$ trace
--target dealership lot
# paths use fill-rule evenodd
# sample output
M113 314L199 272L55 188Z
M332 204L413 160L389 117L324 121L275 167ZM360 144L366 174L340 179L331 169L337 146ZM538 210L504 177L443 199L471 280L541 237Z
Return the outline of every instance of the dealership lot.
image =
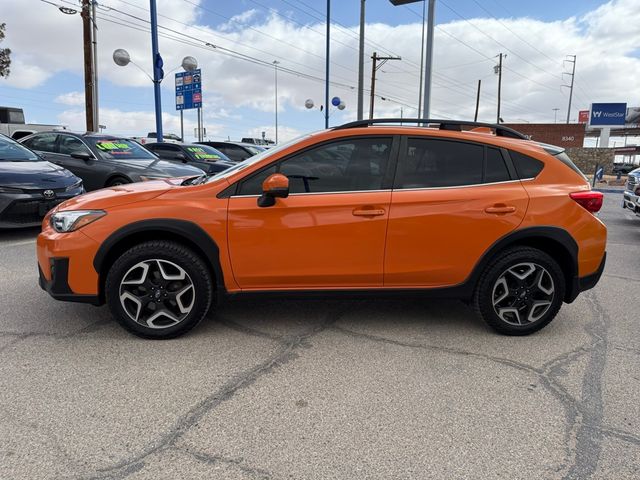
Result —
M505 337L494 334L461 302L406 299L355 299L230 301L220 306L217 315L183 338L164 342L145 341L128 334L111 320L106 308L56 302L38 288L34 249L35 230L0 233L0 296L2 300L0 343L0 478L419 478L639 478L640 472L640 329L636 316L640 306L640 219L620 208L621 194L607 193L601 217L609 227L608 265L598 286L563 308L550 326L529 337Z

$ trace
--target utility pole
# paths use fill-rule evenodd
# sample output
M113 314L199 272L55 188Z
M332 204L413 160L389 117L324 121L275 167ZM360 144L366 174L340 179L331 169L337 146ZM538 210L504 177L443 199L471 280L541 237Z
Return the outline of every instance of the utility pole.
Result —
M500 125L501 94L502 70L503 58L503 53L499 53L499 64L494 67L494 71L498 76L498 82L497 103L497 118L496 123Z
M432 77L433 49L435 5L435 0L428 0L428 18L426 48L426 59L424 85L424 89L423 108L422 113L425 118L429 118L430 114L431 83Z
M572 63L572 70L571 74L567 73L562 73L567 75L571 75L571 85L562 85L570 88L570 91L568 105L566 121L567 125L570 121L570 118L572 98L574 83L575 72L576 62L576 55L567 55L567 57L572 57L572 60L566 59L565 58L565 62L569 62Z
M100 124L99 121L99 107L98 84L98 66L97 43L97 18L96 9L97 1L93 0L91 1L92 9L91 17L92 23L92 38L93 70L93 85L94 107L94 127L99 129Z
M90 9L91 9L90 0L82 0L82 4L83 36L84 66L85 96L85 106L86 128L87 132L93 132L97 131L97 126L94 122L95 118L94 109L93 61L92 44L91 46L92 38L91 20Z
M554 111L554 123L557 123L557 113L560 109L556 107L556 108L551 109Z
M330 0L327 0L326 28L326 50L325 67L326 71L325 76L325 100L324 104L325 122L325 129L328 129L329 121L329 93L330 71Z
M387 61L392 60L401 60L401 57L393 57L389 56L385 57L381 57L377 55L377 52L374 52L372 56L372 71L371 82L370 105L370 110L369 119L373 119L374 108L375 92L375 86L376 78L375 74L377 70L381 68ZM378 60L380 62L378 65Z
M358 70L358 81L357 104L357 120L363 120L363 106L364 98L363 100L364 78L364 47L365 25L365 0L361 0L360 9L360 26L359 47Z
M474 122L477 121L479 109L480 94L481 88L481 79L479 79L478 82L475 111L474 118Z
M272 62L274 64L275 76L275 140L276 146L278 143L278 65L280 62L276 60Z

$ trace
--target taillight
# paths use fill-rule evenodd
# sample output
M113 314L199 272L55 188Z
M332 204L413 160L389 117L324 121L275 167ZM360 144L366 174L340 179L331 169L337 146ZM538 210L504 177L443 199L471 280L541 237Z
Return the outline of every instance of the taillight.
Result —
M578 192L570 193L570 197L584 208L590 212L594 213L598 212L601 208L603 203L603 198L604 196L602 192L594 191L582 191Z

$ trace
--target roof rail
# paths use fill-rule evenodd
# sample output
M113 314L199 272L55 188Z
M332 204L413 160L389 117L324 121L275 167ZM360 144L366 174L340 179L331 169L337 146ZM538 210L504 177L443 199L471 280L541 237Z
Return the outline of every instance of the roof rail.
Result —
M402 123L417 124L424 127L429 127L434 124L438 124L440 130L445 130L462 131L462 126L481 127L486 127L495 131L496 136L528 140L527 136L513 129L497 124L469 121L434 119L402 118L382 118L378 119L372 119L356 121L343 124L332 128L334 130L354 128L371 126L377 124Z

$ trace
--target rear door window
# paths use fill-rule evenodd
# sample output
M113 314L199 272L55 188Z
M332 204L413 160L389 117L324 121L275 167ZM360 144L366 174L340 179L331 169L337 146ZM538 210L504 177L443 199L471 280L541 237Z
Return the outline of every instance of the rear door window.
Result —
M487 147L487 151L485 168L484 183L490 183L501 182L510 180L510 176L501 151L495 148Z
M407 138L407 149L404 157L398 164L394 188L399 189L426 188L438 188L480 184L483 180L484 148L482 145L437 139L415 138Z

